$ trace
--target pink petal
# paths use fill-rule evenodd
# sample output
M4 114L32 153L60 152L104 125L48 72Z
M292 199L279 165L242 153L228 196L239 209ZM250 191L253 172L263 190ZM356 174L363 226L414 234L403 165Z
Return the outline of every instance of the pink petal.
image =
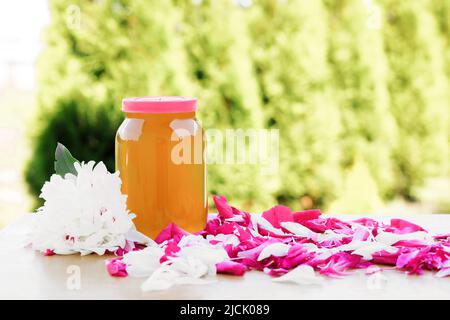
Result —
M351 234L352 230L351 225L348 223L335 218L318 218L316 219L300 222L301 224L315 232L322 233L326 231L326 230L339 231L339 233Z
M236 222L228 222L224 224L217 226L216 230L214 231L218 234L224 234L226 235L231 234L235 234L236 230L240 227L239 226Z
M303 245L299 244L294 244L290 249L288 253L284 258L281 263L281 267L289 270L294 268L301 264L305 263L313 258L315 254L312 252L308 252L308 251Z
M126 265L120 261L123 259L121 258L110 259L106 264L106 268L108 272L111 276L118 277L124 277L128 276L128 274L126 270Z
M217 273L224 274L230 274L238 276L242 276L247 270L247 266L241 263L229 260L228 261L224 261L216 264Z
M287 238L291 238L295 236L296 235L288 234L287 234L282 231L280 231L280 234L276 233L272 231L267 230L264 226L259 225L258 227L258 231L262 236L267 237L283 239ZM275 230L277 230L276 228Z
M241 263L245 264L247 267L252 268L259 270L263 270L266 267L274 263L278 265L279 260L277 260L274 258L266 259L269 261L258 261L258 258L263 250L270 245L274 243L279 243L279 240L272 238L270 238L265 241L259 244L259 240L254 244L243 245L237 253L237 257Z
M352 229L350 223L340 220L336 218L328 218L327 217L326 222L327 229L330 229L334 231L339 231L339 233L349 234L352 233Z
M435 235L433 238L437 241L450 241L450 234L438 234L440 235Z
M218 212L218 216L223 219L226 219L231 218L234 216L232 208L229 205L226 198L223 196L219 196L213 195L213 200L215 203L216 208Z
M251 216L251 214L246 212L242 212L239 214L241 214L243 218L243 222L239 223L241 225L247 227L252 227Z
M252 234L247 228L237 227L236 230L237 231L236 234L240 242L251 241L252 241L254 237L253 236Z
M112 252L113 254L120 257L127 253L132 251L136 251L144 249L146 246L142 244L135 242L129 241L127 240L124 248L119 248Z
M365 228L360 227L356 229L353 236L353 241L366 241L368 238L370 234Z
M114 255L118 256L122 256L127 253L133 250L134 246L134 243L130 243L129 241L126 241L124 248L119 248L114 251L113 252Z
M209 234L212 235L216 235L219 233L217 229L221 226L221 220L217 218L213 218L208 220L204 230L202 233L205 236Z
M392 246L399 247L420 248L426 247L429 246L429 243L424 241L418 240L402 240L397 242Z
M417 225L402 219L391 219L391 222L390 227L385 231L389 231L391 232L400 234L411 233L419 231L426 231L421 227Z
M402 268L407 266L411 264L416 257L417 257L420 252L419 250L415 250L410 252L400 254L397 260L396 265L397 268Z
M281 228L281 227L280 223L288 221L293 222L293 216L291 211L288 207L281 205L277 205L266 211L262 214L262 217L266 219L268 221L276 228Z
M373 219L369 218L361 218L359 219L353 221L353 222L364 226L373 229L377 229L379 226L381 224L377 221Z
M188 235L189 235L189 233L176 225L177 224L171 223L166 228L162 230L158 236L154 239L156 243L160 244L164 242L165 241L173 239L177 241L178 242L183 236Z
M395 267L399 254L400 253L390 253L386 251L383 251L379 252L372 254L373 260L372 258L372 262L380 264L390 265L394 265Z
M178 241L176 242L172 239L167 245L165 249L164 254L161 258L160 261L160 263L162 263L168 260L169 257L173 257L176 256L176 252L177 253L182 249L177 245Z
M50 249L46 249L43 253L44 256L50 256L55 255L54 250Z
M322 218L318 218L316 219L298 222L300 223L311 230L317 233L322 233L326 231L328 229L326 225L327 221L327 220Z
M347 274L344 272L349 269L362 268L367 266L370 264L364 264L361 257L357 255L353 255L345 252L340 252L331 256L325 266L319 266L320 273L325 275L332 276L341 276Z
M295 222L300 223L306 221L313 220L319 218L320 215L321 217L321 211L317 209L311 209L313 210L308 210L304 211L296 212L293 213L293 218Z
M376 273L379 272L383 271L383 269L376 265L371 265L371 266L367 268L365 274L367 275L371 275Z
M266 268L262 271L270 276L274 277L278 277L283 275L289 272L289 270L282 268L276 268L274 269Z

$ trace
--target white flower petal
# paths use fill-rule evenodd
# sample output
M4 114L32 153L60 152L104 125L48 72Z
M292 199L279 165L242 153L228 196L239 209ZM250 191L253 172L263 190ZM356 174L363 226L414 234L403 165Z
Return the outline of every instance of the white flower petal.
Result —
M332 230L327 229L324 233L318 233L318 240L319 244L320 242L336 240L340 240L348 236L348 235L343 234L339 234L335 232Z
M275 234L280 235L286 235L283 231L277 228L273 227L271 223L260 215L252 215L255 217L253 218L258 225L262 227L266 230Z
M199 235L186 235L181 238L177 245L181 248L189 246L194 246L198 245L203 246L207 246L209 245L207 240L201 236Z
M237 215L231 218L226 219L226 221L231 222L240 222L244 221L244 219L241 215Z
M123 256L122 262L126 264L127 268L127 272L130 276L137 277L142 277L150 275L161 266L159 261L164 254L164 250L162 248L153 246L154 247L148 247L142 250L132 251L128 253Z
M45 202L43 207L38 210L33 229L30 233L30 241L34 249L40 251L52 250L57 254L69 254L78 253L85 255L93 252L100 255L113 248L124 247L128 236L131 241L152 243L143 236L138 236L134 229L132 220L133 216L129 214L126 205L126 197L121 192L121 181L118 175L109 173L103 163L98 163L95 167L95 162L86 163L76 163L75 168L77 172L77 176L69 174L63 178L58 175L52 175L49 181L44 184L40 196Z
M450 268L446 268L442 269L438 272L437 272L435 276L440 278L450 276Z
M373 259L373 254L381 251L385 251L391 253L396 253L399 249L379 242L364 242L364 245L363 245L356 249L352 252L353 254L362 256L362 258L369 261Z
M166 290L169 289L175 285L197 285L208 284L212 282L203 279L192 277L186 276L176 271L163 267L153 273L141 286L141 290L145 292Z
M194 285L211 283L201 278L208 274L209 266L199 259L191 256L187 257L175 257L162 266L155 270L147 280L142 284L141 289L144 291L153 291L166 290L175 285L190 284Z
M305 265L299 265L294 269L286 274L277 278L273 279L273 281L278 282L290 282L302 285L309 285L322 284L323 278L317 276L314 270L311 266Z
M186 277L199 278L208 274L209 266L205 263L199 259L193 257L182 258L179 257L171 261L170 268L172 270L174 270L182 274L186 275Z
M215 241L219 242L218 244L213 246L222 246L229 244L236 246L240 244L240 240L239 239L236 235L232 234L218 234L214 236L212 235L208 235L206 236L206 240L210 243L212 242L210 241Z
M129 241L135 242L148 245L154 245L157 243L152 239L150 238L136 230L134 223L131 228L126 235L126 239Z
M218 248L211 246L208 247L204 246L194 246L190 247L183 247L178 254L178 257L185 258L192 257L190 258L195 258L199 260L208 267L208 274L213 276L216 272L216 268L215 265L218 263L229 259L227 252L223 248L219 247Z
M431 235L426 232L422 231L412 232L414 233L401 234L397 234L389 232L386 232L380 231L375 238L376 241L379 242L389 245L392 245L399 241L406 240L414 240L425 241L429 243L433 243L433 239Z
M289 245L282 243L274 243L267 246L263 249L259 255L257 260L260 261L271 256L274 256L279 257L287 255L288 252L290 247Z
M153 273L141 286L142 291L146 292L151 291L155 291L166 290L172 287L175 283L174 279L181 276L178 272L169 269L161 268Z
M294 234L297 235L301 237L313 238L317 237L317 234L308 228L298 223L294 222L281 222L281 226L283 227Z

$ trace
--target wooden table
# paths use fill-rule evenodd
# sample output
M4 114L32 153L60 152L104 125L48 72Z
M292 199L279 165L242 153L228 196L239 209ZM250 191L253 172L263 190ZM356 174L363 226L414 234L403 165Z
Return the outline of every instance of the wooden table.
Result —
M0 270L0 299L227 299L389 299L450 299L450 278L435 278L432 272L421 276L409 276L399 271L383 271L380 278L367 277L362 270L356 271L351 275L340 279L326 279L323 285L307 286L272 282L270 277L258 271L248 272L244 277L218 276L216 282L205 285L178 286L166 291L142 293L139 285L145 280L141 278L113 278L107 274L104 264L108 256L100 256L92 255L81 257L79 255L46 257L24 247L29 216L25 215L7 227L0 231L0 251L1 255ZM418 215L409 217L401 216L435 233L450 233L450 215ZM339 218L354 219L354 215ZM381 220L387 220L389 217L377 217Z

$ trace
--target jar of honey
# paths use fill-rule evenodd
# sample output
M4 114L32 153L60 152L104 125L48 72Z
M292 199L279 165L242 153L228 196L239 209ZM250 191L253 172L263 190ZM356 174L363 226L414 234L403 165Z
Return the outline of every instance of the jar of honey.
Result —
M197 100L193 98L181 97L140 97L138 98L127 98L122 101L122 109L126 117L118 130L116 138L116 168L120 173L122 181L122 192L127 195L127 208L136 215L134 222L139 231L153 238L164 228L172 222L189 232L199 232L205 227L207 216L207 198L205 186L206 182L205 145L203 130L196 119Z

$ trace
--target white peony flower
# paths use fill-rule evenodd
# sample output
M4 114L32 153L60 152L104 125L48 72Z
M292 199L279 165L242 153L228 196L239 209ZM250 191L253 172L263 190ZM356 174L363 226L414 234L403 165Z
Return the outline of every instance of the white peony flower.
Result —
M40 197L45 200L44 206L40 208L36 214L36 222L31 235L32 247L36 250L58 254L71 254L75 253L88 254L94 252L101 255L107 250L111 251L125 247L128 234L136 233L132 220L135 216L129 213L126 207L126 196L121 193L121 182L118 172L110 174L103 163L88 162L90 163L74 163L78 175L66 174L64 178L55 174L51 176L50 181L43 186Z

